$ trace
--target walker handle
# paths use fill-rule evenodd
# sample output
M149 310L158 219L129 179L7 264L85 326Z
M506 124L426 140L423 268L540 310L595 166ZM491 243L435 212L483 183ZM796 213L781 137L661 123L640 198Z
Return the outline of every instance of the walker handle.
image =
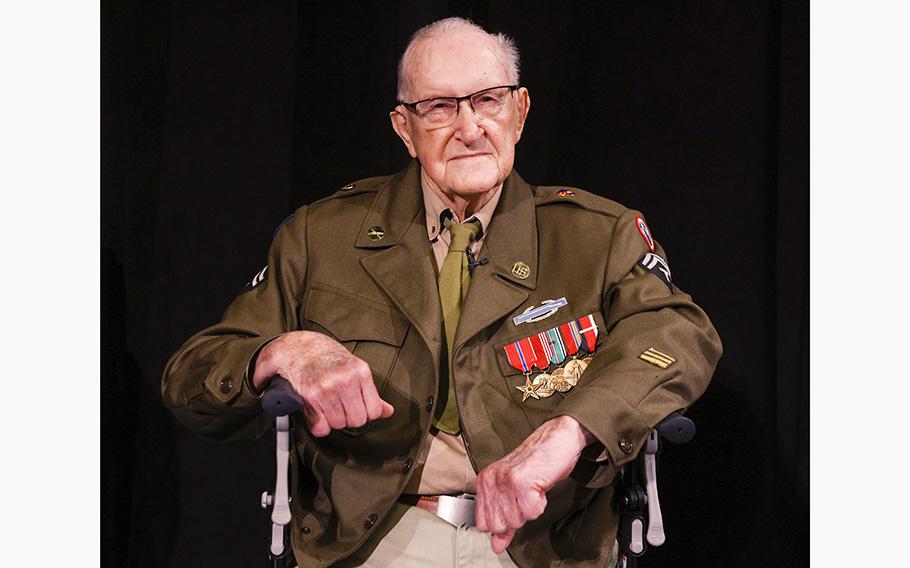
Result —
M276 375L268 382L262 401L262 409L275 416L283 416L288 415L296 411L302 407L302 400L289 382L282 377Z

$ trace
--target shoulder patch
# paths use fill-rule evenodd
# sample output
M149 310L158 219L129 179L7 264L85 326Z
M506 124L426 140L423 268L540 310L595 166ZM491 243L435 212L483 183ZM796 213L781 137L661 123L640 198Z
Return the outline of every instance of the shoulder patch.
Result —
M652 253L655 251L655 246L653 238L647 225L644 220L641 216L636 216L636 226L639 232Z
M554 204L569 203L586 210L618 218L627 209L618 203L607 198L576 188L568 186L533 186L532 190L534 194L536 206L540 207Z

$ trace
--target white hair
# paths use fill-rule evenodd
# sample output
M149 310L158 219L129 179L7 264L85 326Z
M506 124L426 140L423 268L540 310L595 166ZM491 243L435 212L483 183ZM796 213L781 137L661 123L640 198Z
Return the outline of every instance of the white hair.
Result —
M470 20L458 17L450 17L429 24L417 30L411 37L399 61L398 68L398 101L408 102L412 86L407 71L414 53L419 43L425 40L440 36L451 32L464 31L479 32L489 37L499 52L499 56L506 70L509 84L518 84L520 71L519 51L513 39L502 33L493 34L488 32Z

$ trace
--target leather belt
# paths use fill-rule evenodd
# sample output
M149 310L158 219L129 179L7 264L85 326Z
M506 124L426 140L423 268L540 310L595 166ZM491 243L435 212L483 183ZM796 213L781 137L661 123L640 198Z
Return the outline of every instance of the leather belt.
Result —
M399 502L418 507L433 513L456 527L463 526L471 527L475 526L475 517L476 497L472 494L465 493L457 496L446 495L430 496L403 495L399 498Z

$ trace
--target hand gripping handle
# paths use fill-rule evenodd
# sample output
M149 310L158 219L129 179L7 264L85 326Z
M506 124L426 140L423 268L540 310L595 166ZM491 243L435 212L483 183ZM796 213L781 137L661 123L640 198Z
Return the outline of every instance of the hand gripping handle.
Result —
M275 376L269 382L262 400L262 408L267 412L275 416L286 416L300 409L302 405L302 401L297 393L289 382L281 376Z
M291 520L291 513L289 504L288 467L291 445L291 421L289 415L302 407L302 401L288 381L276 375L269 382L262 400L263 409L276 417L276 480L275 493L272 499L272 530L270 552L274 558L280 558L285 554L287 546L287 527ZM267 505L268 495L264 495L263 500Z

